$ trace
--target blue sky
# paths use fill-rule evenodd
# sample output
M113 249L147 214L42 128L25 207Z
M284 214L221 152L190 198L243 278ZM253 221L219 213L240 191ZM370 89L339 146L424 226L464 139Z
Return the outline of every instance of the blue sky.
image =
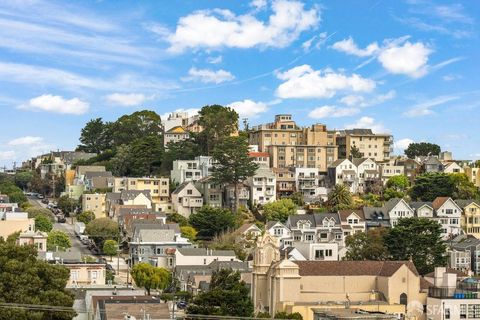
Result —
M480 159L480 136L476 132L479 121L480 97L479 33L480 5L475 1L439 1L419 0L397 1L377 0L323 1L258 0L250 1L81 1L73 2L32 0L0 1L0 105L2 124L0 128L0 165L9 165L50 149L72 149L77 145L80 130L89 119L99 117L109 120L142 109L151 109L162 115L180 109L194 112L206 104L231 105L252 124L270 122L276 113L292 113L299 124L326 123L329 128L363 127L394 134L397 153L411 141L428 141L440 144L443 149L452 151L458 159Z

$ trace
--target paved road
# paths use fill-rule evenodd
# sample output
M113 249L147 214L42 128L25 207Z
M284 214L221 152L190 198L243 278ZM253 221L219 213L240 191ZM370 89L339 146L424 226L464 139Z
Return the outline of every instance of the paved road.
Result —
M53 230L59 230L68 234L70 238L72 245L69 251L75 252L79 252L83 255L92 255L92 253L88 250L86 246L82 244L76 236L74 232L74 226L70 223L72 223L72 219L67 217L67 223L59 223L55 222L53 226ZM46 204L44 204L38 199L34 197L28 197L29 202L34 206L38 207L47 208Z

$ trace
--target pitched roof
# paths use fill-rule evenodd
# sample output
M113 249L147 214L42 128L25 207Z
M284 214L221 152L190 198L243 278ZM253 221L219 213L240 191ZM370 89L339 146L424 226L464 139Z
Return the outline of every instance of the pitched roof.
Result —
M285 224L281 223L283 222L277 221L268 221L265 226L265 228L266 230L271 228L275 225L277 224L281 224L282 226L286 228Z
M426 206L424 205L431 207L433 210L432 203L433 202L423 202L419 201L417 202L410 202L409 204L412 209L417 210L423 206Z
M113 201L111 202L115 201L119 201L121 198L121 193L119 192L107 192L106 195L106 200Z
M168 230L170 229L165 230L151 229L140 229L136 231L134 235L133 240L137 240L138 237L139 242L170 242L175 240L175 234L174 230Z
M403 201L405 201L401 198L393 198L389 200L384 204L385 211L389 212L399 203ZM408 207L408 203L405 202L407 205Z
M353 135L373 135L373 131L370 129L360 129L356 128L354 129L348 129L344 130L346 134Z
M151 197L150 190L123 190L121 191L121 195L120 197L122 201L126 201L133 200L138 196L141 194L144 194L150 201L151 199Z
M362 209L358 209L360 210L339 210L338 213L342 221L346 221L349 216L353 213L355 213L360 219L365 220L365 218L364 213Z
M363 209L364 215L366 220L387 220L389 219L389 215L388 211L386 211L384 207L363 207Z
M351 161L354 165L358 167L361 164L369 159L370 158L353 158Z
M252 227L253 226L257 228L259 231L259 228L254 224L256 223L246 223L244 224L237 229L236 232L237 232L241 234L242 234Z
M393 275L400 268L405 265L417 276L418 272L412 261L294 261L299 267L299 272L300 276L352 276L365 275L389 277Z
M429 165L442 165L442 164L438 158L433 156L431 156L427 158L424 162L424 164Z
M173 127L166 132L167 133L183 134L187 134L187 131L181 126L177 126Z
M184 182L177 187L172 193L173 194L177 194L181 192L187 185L191 183L191 181L186 181ZM193 183L192 184L193 186Z
M463 209L464 208L469 205L473 203L477 205L478 206L480 206L480 202L472 199L466 199L468 200L462 199L456 199L458 200L454 200L457 205Z
M96 177L113 177L112 172L108 171L88 171L86 172L85 173L85 177L86 179L90 179Z
M336 167L346 160L349 161L348 159L338 159L336 160L329 165L329 167Z
M432 207L436 210L438 210L444 203L450 199L449 197L437 197L432 203Z

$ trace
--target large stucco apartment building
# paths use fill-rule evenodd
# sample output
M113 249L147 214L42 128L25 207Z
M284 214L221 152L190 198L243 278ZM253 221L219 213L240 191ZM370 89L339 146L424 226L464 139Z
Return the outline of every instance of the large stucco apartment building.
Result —
M253 127L249 134L249 144L258 146L258 152L268 152L270 156L270 166L276 168L298 167L303 168L318 168L320 173L326 173L329 166L339 158L349 158L351 147L356 146L363 155L376 161L387 161L392 150L393 140L392 136L388 134L375 134L369 129L335 130L328 130L325 124L316 124L306 127L299 127L289 114L276 115L273 123L262 124Z

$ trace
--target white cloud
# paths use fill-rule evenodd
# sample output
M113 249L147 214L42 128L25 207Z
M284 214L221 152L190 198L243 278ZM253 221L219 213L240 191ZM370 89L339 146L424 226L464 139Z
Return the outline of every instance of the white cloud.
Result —
M223 58L220 54L219 56L213 57L211 57L207 58L207 62L211 64L218 64L222 62L223 60Z
M188 77L183 77L182 80L185 81L199 81L203 83L213 83L217 84L235 79L235 76L229 72L225 70L221 69L220 70L200 69L194 67L188 70Z
M260 114L265 112L268 111L268 104L263 102L256 102L252 100L248 99L244 99L246 100L233 102L227 105L232 108L239 114L240 118L246 117L247 118L255 117Z
M124 106L136 106L140 105L146 101L147 99L145 95L144 94L134 93L125 94L119 93L115 93L108 95L105 97L108 102L112 104Z
M16 155L14 151L10 150L6 151L0 151L0 160L14 160Z
M352 106L357 105L355 106L362 105L365 99L364 97L356 95L348 95L346 96L341 98L340 101L342 103L348 106Z
M447 81L452 81L457 80L463 78L460 75L450 74L446 75L445 74L442 78L442 80Z
M279 85L276 91L277 96L281 98L331 98L339 91L368 92L372 91L376 85L375 81L361 77L360 75L354 74L348 76L342 73L336 73L329 69L321 71L312 69L309 65L301 65L293 68L282 73L277 73L277 78L286 81Z
M25 136L23 137L17 138L12 140L8 142L8 145L14 146L29 145L37 144L42 142L43 140L43 138L42 137L30 136Z
M312 110L308 115L310 118L319 119L326 118L330 118L345 117L354 115L359 113L361 111L357 108L338 108L340 107L325 105L327 106L324 106L318 107Z
M48 94L45 94L38 97L30 99L26 104L19 106L20 109L26 109L40 111L45 111L66 114L73 114L78 115L83 114L87 112L89 108L89 103L82 101L78 98L73 98L68 100L63 98L62 96L56 96Z
M394 142L394 148L398 150L396 151L400 151L403 152L403 150L407 149L410 144L415 142L413 140L409 138L404 138L399 140L398 140Z
M441 96L434 98L415 105L403 114L408 117L418 117L423 116L430 115L434 113L432 109L430 108L440 105L444 104L451 101L457 100L461 97L455 96Z
M433 50L425 44L421 42L412 43L408 41L409 35L395 39L387 39L383 41L383 45L379 46L376 42L370 44L364 49L359 49L351 37L338 42L332 45L332 49L360 57L372 57L366 62L361 64L358 68L362 67L367 63L371 62L375 57L384 69L393 74L404 74L413 78L418 78L424 76L428 71L428 59Z
M332 46L335 50L349 54L361 57L365 57L370 56L377 52L378 52L379 48L378 44L375 42L368 45L365 49L361 49L356 45L351 37L348 38L335 43Z
M375 133L384 133L389 131L384 127L382 123L377 123L374 118L366 116L360 118L357 122L350 124L348 124L344 127L347 129L370 129Z
M427 64L429 55L432 53L432 50L422 43L418 42L413 44L407 41L403 46L395 46L382 51L378 58L379 61L386 70L394 74L405 74L416 79L423 76L427 73L428 66Z
M271 5L272 14L268 17L268 21L259 20L254 14L256 12L238 15L228 10L218 9L196 11L179 19L175 31L167 36L160 34L170 45L169 52L180 53L188 49L220 49L225 47L236 48L269 47L283 48L287 46L299 37L302 32L317 26L320 20L320 13L317 7L308 10L304 9L304 4L298 1L282 0L272 0ZM257 6L263 6L263 1L254 1Z

